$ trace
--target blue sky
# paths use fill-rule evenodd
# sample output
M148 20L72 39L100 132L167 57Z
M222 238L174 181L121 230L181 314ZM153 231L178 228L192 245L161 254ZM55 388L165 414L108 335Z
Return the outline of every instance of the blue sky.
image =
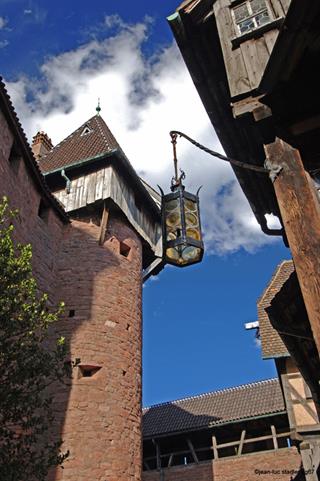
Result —
M95 113L97 98L101 98L102 114L138 173L153 185L160 184L166 191L172 175L172 155L168 132L173 129L181 130L217 151L221 148L174 42L165 18L175 10L178 3L172 0L132 2L121 0L96 1L0 0L0 73L4 77L15 106L29 139L40 129L45 130L56 144ZM154 280L148 281L144 288L144 404L147 405L275 376L273 361L262 361L253 332L244 331L244 323L256 319L256 301L279 262L291 255L281 242L262 234L229 166L206 155L180 139L178 146L178 155L181 166L187 173L186 186L192 191L203 185L201 196L202 220L206 246L206 256L200 265L181 270L168 267Z

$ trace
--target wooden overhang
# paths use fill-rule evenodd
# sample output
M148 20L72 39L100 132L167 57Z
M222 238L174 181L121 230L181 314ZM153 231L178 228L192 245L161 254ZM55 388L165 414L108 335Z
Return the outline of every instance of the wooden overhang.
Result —
M70 180L84 176L103 168L111 165L128 184L134 193L140 205L144 207L150 218L150 222L161 226L161 213L159 205L151 196L151 187L148 192L145 182L143 183L122 150L119 148L88 159L84 159L76 163L64 166L64 171ZM156 275L163 269L164 265L160 257L157 256L148 241L137 231L142 242L143 250L143 270L152 269L152 275ZM61 175L62 168L59 168L45 173L45 178L47 183L53 192L61 189L65 190L65 186L66 182ZM111 199L109 203L109 208L120 212L119 208ZM85 209L95 209L91 206L86 204ZM99 204L101 210L103 204L102 199ZM78 213L81 218L81 208ZM150 273L146 273L146 280ZM155 266L153 261L157 261Z
M272 325L279 334L312 392L314 401L320 404L320 388L319 384L320 376L320 361L317 349L315 344L300 287L295 270L293 271L287 280L276 295L275 295L266 311Z
M265 159L263 144L273 141L274 131L270 128L268 120L256 122L251 114L245 114L239 119L234 118L231 104L241 98L231 98L223 56L215 18L213 12L213 6L214 0L202 0L198 1L185 2L179 7L176 13L168 17L168 21L194 83L224 150L227 156L263 167ZM268 229L265 214L274 214L281 219L272 183L267 175L236 167L232 167L241 186L260 225L263 232L270 235L277 235L282 234L282 230ZM257 94L257 92L251 92L247 95Z
M265 94L260 100L271 108L276 135L299 150L306 169L311 171L319 168L320 152L319 140L320 132L320 98L319 94L320 76L320 2L316 0L303 1L299 0L292 0L284 23L278 37L258 89L260 94Z

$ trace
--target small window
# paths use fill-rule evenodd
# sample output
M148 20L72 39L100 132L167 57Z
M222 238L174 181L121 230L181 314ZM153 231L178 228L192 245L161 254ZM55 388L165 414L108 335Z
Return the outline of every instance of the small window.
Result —
M86 377L86 378L90 377L94 377L101 368L101 366L87 365L80 365L79 368L79 377L81 378Z
M21 159L21 154L18 148L17 147L15 142L14 142L11 148L9 158L9 162L12 167L16 172L18 171Z
M248 0L233 8L232 10L237 30L237 34L241 35L245 34L266 24L273 20L273 16L271 8L269 4L268 0Z
M38 212L38 216L43 220L46 222L48 221L49 213L49 207L43 199L41 199L40 202Z
M84 136L90 134L93 130L87 125L86 124L81 134L81 136Z
M120 242L120 254L125 257L128 257L131 250L131 249L128 245L123 242Z

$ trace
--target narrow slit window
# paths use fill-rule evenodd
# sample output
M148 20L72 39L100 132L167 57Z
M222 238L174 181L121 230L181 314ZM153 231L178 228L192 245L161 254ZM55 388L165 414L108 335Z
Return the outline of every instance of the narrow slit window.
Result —
M123 242L120 242L120 254L125 257L128 257L131 250L131 249L128 245Z
M20 163L21 159L21 155L17 147L15 142L14 142L11 148L9 156L9 162L13 169L17 171L19 168Z
M38 212L38 216L43 220L46 222L48 221L49 213L49 207L47 203L42 199L41 198L39 205Z
M85 377L86 378L93 377L100 371L101 367L102 366L86 365L80 365L79 368L79 377L81 378Z
M70 310L69 311L69 318L71 318L75 316L75 311L76 310L72 309Z
M232 10L234 19L238 35L242 35L247 33L264 25L270 22L274 19L274 16L269 3L268 0L248 0L235 7Z

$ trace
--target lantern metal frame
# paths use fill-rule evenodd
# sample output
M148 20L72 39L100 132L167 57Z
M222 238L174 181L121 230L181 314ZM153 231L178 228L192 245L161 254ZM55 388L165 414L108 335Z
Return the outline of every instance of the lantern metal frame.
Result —
M204 252L204 244L202 240L202 235L200 215L200 208L199 195L200 187L195 195L186 191L182 181L186 176L182 170L179 177L178 172L176 150L176 133L170 133L173 146L175 175L172 180L171 193L165 194L159 185L162 197L161 209L162 219L163 253L163 256L166 263L180 267L184 267L201 262ZM168 215L165 207L173 200L178 200L177 206L179 209L180 222L181 226L177 230L175 239L167 240L170 233L167 223L167 219ZM171 248L174 249L181 247L181 255L184 249L191 247L199 249L199 256L194 260L190 259L184 263L175 262L167 256L167 250ZM189 200L196 206L196 212L197 224L194 228L199 234L200 240L194 238L187 235L187 230L193 227L186 222L186 201ZM183 259L182 254L180 259Z

